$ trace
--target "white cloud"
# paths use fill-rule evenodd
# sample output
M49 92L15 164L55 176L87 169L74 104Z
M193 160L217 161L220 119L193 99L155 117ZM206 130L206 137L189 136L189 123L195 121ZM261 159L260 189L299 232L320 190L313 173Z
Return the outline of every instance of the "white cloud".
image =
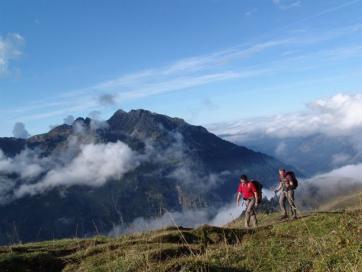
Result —
M327 178L331 177L344 178L352 179L357 181L362 182L362 175L361 177L362 169L362 164L353 164L355 165L350 165L344 166L340 168L332 170L331 172L316 176L318 177L316 178Z
M349 165L333 170L330 172L315 176L305 180L301 180L296 192L296 200L300 208L310 208L314 209L319 208L322 204L331 202L341 197L349 195L358 192L362 190L362 179L361 175L362 171L362 164L355 164L353 165Z
M20 34L16 33L11 33L9 34L8 34L4 37L0 36L0 76L3 75L7 74L9 71L9 62L18 58L22 55L22 51L21 50L24 43L24 39Z
M220 135L228 135L229 139L235 138L252 137L252 135L264 135L282 138L286 137L301 136L305 136L320 133L333 136L342 135L354 135L362 129L362 94L338 94L331 97L320 99L307 105L307 108L303 111L277 115L270 117L250 119L227 123L210 125L209 129Z
M97 187L101 186L111 179L119 179L127 172L137 167L139 163L136 157L136 155L128 146L121 142L116 143L98 144L88 144L81 146L80 152L70 163L63 166L59 166L51 170L38 182L34 184L24 184L15 190L15 197L20 198L26 195L35 195L57 187L68 187L76 185L84 185Z
M302 1L288 0L272 0L272 3L279 8L283 10L287 10L293 8L297 8L302 6Z
M198 209L190 209L179 212L174 212L166 211L162 216L154 218L146 218L142 217L136 218L133 222L126 226L118 225L113 228L108 235L115 236L125 233L130 233L155 230L171 226L196 227L205 224L216 226L222 226L240 217L245 207L244 205L237 206L236 202L234 199L233 201L217 209L213 207ZM274 196L274 192L263 188L263 195L269 200Z
M10 174L15 173L19 175L23 179L30 179L36 177L44 171L45 167L49 162L47 158L39 158L38 154L35 152L27 149L22 152L14 157L15 158L10 158L5 156L0 148L0 174Z

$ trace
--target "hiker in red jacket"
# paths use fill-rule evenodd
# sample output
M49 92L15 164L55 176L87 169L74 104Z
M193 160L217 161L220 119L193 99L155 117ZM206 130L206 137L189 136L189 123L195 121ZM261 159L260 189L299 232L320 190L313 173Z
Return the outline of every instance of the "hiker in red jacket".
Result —
M250 219L252 216L253 226L256 227L257 223L256 213L255 209L258 205L259 202L257 190L256 186L250 181L246 175L242 175L240 178L240 184L237 191L237 204L239 207L240 203L240 199L242 196L244 200L246 205L245 216L245 227L248 228L250 227L249 222L250 224Z
M279 202L281 210L282 215L279 219L284 219L288 218L288 216L286 208L286 202L287 200L291 209L291 213L293 218L296 219L297 217L295 202L294 195L294 191L297 187L298 186L298 182L293 172L288 172L284 169L280 169L279 172L279 183L278 187L275 191L276 194L278 191L282 191L280 193Z

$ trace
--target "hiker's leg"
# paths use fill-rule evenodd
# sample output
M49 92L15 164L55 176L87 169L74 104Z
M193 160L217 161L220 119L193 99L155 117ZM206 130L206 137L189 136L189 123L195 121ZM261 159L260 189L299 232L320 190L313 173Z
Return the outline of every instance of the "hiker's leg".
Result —
M253 205L252 203L252 199L248 199L246 202L245 220L245 227L248 228L249 228L250 219ZM254 203L255 205L255 202Z
M257 224L256 212L255 207L256 201L254 197L251 201L250 199L250 205L248 205L252 208L250 208L251 220L254 228L255 227L257 226Z
M287 196L288 200L291 210L293 216L296 217L297 213L296 215L296 208L294 198L294 190L290 190L287 192Z
M257 227L258 223L256 215L256 210L254 206L253 211L252 218L253 226L256 227Z
M287 216L287 213L285 205L286 205L286 199L285 192L283 191L281 191L279 198L279 202L282 216Z

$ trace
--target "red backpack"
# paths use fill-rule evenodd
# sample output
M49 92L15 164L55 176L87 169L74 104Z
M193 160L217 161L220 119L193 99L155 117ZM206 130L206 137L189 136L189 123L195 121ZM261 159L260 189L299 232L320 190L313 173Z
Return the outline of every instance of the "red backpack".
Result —
M293 171L289 171L285 174L290 177L291 181L293 182L293 186L292 189L296 189L298 186L298 181L294 172Z
M256 189L256 190L258 197L258 202L256 203L260 204L262 201L262 190L263 186L260 182L255 180L251 180L250 183L253 183Z

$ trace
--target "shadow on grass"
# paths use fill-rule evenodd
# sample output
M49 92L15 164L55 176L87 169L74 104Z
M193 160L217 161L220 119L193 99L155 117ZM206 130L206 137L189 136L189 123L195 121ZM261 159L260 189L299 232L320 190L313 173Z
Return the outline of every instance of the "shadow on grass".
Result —
M60 259L50 254L45 253L21 255L17 255L10 253L4 256L1 256L0 263L0 272L27 272L32 271L43 272L47 272L51 271L54 272L58 272L62 271L66 264Z

